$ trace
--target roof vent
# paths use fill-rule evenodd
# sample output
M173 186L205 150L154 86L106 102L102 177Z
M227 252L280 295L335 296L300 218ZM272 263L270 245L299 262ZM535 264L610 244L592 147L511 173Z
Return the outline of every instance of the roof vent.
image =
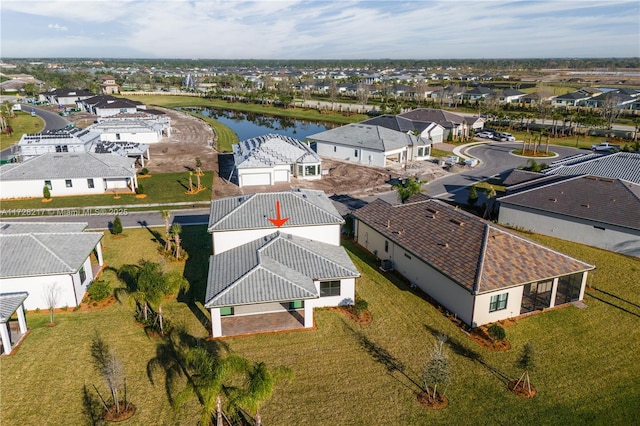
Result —
M460 226L464 224L465 223L461 221L453 218L449 220L453 223Z
M389 228L390 228L390 220L387 220L386 227Z
M433 214L437 214L439 212L436 210L431 208L427 208L427 212L428 211Z
M580 206L584 207L589 208L589 204L583 204Z
M555 203L556 201L557 203L557 199L555 198L549 198L549 201L551 201Z
M447 248L449 247L449 245L446 241L445 243L438 243L439 246Z

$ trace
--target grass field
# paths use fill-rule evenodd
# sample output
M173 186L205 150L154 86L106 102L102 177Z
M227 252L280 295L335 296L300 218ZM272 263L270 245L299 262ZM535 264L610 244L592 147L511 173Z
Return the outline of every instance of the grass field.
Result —
M209 201L212 196L211 189L213 181L213 171L204 171L205 175L201 178L201 183L206 189L196 194L188 194L184 193L189 189L189 172L153 174L146 178L139 178L138 183L143 185L146 198L136 198L135 193L119 194L119 198L115 198L113 194L81 196L52 197L52 202L42 203L42 197L28 199L8 200L3 200L1 210L8 211L19 209L52 209L76 207L138 205L160 203ZM195 188L197 181L194 175L191 180ZM11 215L7 213L5 217Z
M264 425L321 424L362 425L491 424L603 424L624 425L637 423L640 404L639 370L640 314L640 260L547 237L529 237L597 266L588 283L598 289L586 292L586 310L572 306L523 319L505 329L513 348L505 353L491 352L472 342L447 319L392 275L383 275L375 266L372 258L351 243L345 244L362 276L357 282L357 293L369 302L374 321L369 325L357 325L334 311L316 310L316 330L228 339L211 343L222 350L238 353L252 360L291 367L296 378L289 384L279 386L263 410ZM119 303L100 310L56 313L56 327L47 327L48 313L27 313L27 321L31 331L15 355L0 358L0 407L3 424L88 424L83 412L82 385L105 387L91 368L88 345L97 331L113 347L126 366L129 399L139 408L135 416L124 424L196 424L198 405L192 400L174 414L168 394L184 385L184 377L167 388L164 373L146 374L149 360L167 355L162 340L148 337L132 318L133 307ZM206 279L206 266L211 242L205 226L184 226L183 241L190 256L186 264L170 264L166 267L184 272L191 282L191 294L165 304L165 316L175 323L182 324L194 338L207 337L208 331L197 318L203 307L190 299L201 299ZM449 408L430 412L416 402L420 372L436 333L446 333L455 378L448 391ZM163 229L146 230L126 230L124 239L114 239L108 234L103 240L105 261L112 267L142 259L159 260L154 233ZM538 394L531 400L520 399L507 391L505 381L520 374L514 363L524 343L532 340L538 352L537 367L530 375ZM112 273L107 270L106 277L115 283Z
M9 118L9 125L12 127L13 131L12 135L2 134L0 136L0 149L4 149L18 142L23 134L28 133L38 133L44 128L44 121L39 117L32 117L29 113L17 111L14 118Z

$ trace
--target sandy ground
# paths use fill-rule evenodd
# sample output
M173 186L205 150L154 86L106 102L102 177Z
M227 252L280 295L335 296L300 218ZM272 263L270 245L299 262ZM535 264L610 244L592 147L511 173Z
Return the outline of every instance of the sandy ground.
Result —
M229 180L233 162L231 154L219 154L212 145L213 131L207 123L192 116L168 109L153 107L158 111L171 117L172 129L171 137L164 138L161 142L149 145L151 160L146 166L151 173L184 172L195 169L195 158L200 157L205 171L214 171L213 197L217 198L249 193L275 191L296 188L319 189L330 195L338 194L364 195L391 190L389 180L400 177L417 177L428 182L449 173L432 161L422 161L409 164L405 167L398 164L391 164L386 168L355 165L351 163L330 159L323 159L322 167L325 173L320 180L300 180L293 178L291 183L271 186L256 186L240 188L233 182L233 177ZM79 127L85 127L91 124L95 118L86 113L77 113L67 117ZM446 146L438 146L441 150Z

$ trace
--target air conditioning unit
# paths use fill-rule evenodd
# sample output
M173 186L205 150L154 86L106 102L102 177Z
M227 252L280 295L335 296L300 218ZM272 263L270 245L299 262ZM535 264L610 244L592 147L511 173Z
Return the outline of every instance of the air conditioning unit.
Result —
M392 271L393 269L393 262L389 259L385 259L381 261L380 269L384 272Z

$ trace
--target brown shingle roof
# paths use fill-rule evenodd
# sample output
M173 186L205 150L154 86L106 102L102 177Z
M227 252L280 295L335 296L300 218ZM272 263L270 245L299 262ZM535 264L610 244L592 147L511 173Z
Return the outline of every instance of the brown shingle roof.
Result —
M593 269L592 265L587 264L528 240L461 210L434 199L399 205L392 205L379 199L353 212L354 216L380 233L386 238L396 243L473 293L480 293Z

